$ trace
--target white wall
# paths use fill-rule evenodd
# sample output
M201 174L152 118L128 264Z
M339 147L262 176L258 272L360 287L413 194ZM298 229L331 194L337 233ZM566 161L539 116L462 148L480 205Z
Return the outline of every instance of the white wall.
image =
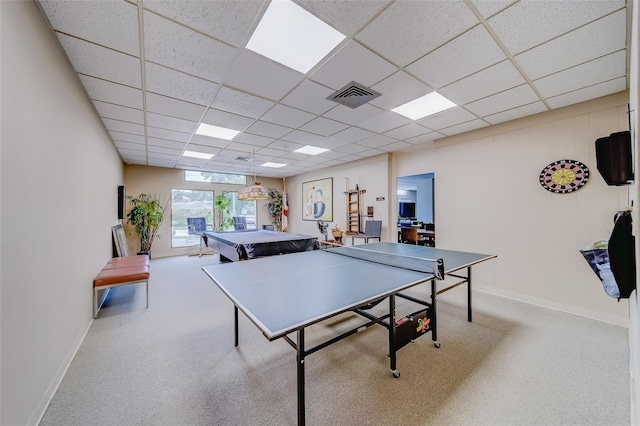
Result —
M122 163L110 139L58 44L32 1L1 1L0 5L1 45L1 193L1 285L0 425L37 424L92 321L92 279L111 256L111 226L117 223L117 186L122 183Z
M395 154L393 158L394 176L401 176L430 172L435 172L435 194L437 247L495 254L498 259L478 266L474 272L476 288L525 301L626 326L628 319L627 303L617 301L606 296L599 281L578 250L599 240L608 239L613 225L613 216L616 211L626 207L629 201L629 187L608 187L596 169L594 141L598 138L628 128L626 110L629 93L625 92L599 99L437 141L430 146ZM548 164L559 159L573 159L584 162L591 170L590 181L583 189L571 194L553 194L543 189L538 182L539 173Z
M386 153L374 157L297 176L286 179L286 191L288 195L289 213L289 232L306 234L321 237L316 221L308 221L302 220L303 197L302 192L302 183L323 178L333 178L333 221L329 223L329 228L339 226L342 230L346 230L347 221L346 198L345 192L349 189L354 189L357 183L360 190L367 191L361 196L362 230L366 220L383 220L382 238L388 240L391 232L395 235L396 229L397 208L395 204L391 204L388 195L391 187L395 192L395 181L389 181L389 157ZM374 206L374 218L367 217L367 206ZM393 228L390 232L389 223L390 214L393 218ZM351 244L351 238L345 236L342 240L347 244ZM355 243L362 243L362 240L356 240ZM385 200L376 200L382 196ZM390 206L394 207L390 213Z

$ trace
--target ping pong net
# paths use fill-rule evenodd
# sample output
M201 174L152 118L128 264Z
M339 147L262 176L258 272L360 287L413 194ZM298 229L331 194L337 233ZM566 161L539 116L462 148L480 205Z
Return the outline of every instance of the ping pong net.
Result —
M327 246L320 249L322 250L339 255L366 261L423 273L433 274L436 279L444 280L444 262L442 258L436 259L423 258L383 252L369 249L350 246Z

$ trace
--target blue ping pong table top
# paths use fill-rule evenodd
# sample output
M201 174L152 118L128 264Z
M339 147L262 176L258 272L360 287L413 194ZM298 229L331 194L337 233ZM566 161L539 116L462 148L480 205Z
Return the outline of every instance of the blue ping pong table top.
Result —
M321 250L310 251L255 259L251 261L220 264L203 267L204 271L231 300L261 331L270 340L276 339L299 329L375 300L380 299L432 279L434 275L365 261ZM465 257L459 252L438 249L418 250L413 246L387 242L364 244L356 247L417 257L422 253L428 258L435 254L443 258L446 271L452 271L495 256L468 253Z

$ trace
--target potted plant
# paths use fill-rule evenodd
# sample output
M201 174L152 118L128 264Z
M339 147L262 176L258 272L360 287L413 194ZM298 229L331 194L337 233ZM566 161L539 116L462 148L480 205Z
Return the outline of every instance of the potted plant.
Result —
M267 192L269 197L269 202L266 204L268 212L272 222L277 230L280 231L282 223L283 199L282 193L277 190L273 188L269 188Z
M161 203L159 199L154 195L142 193L137 197L127 196L131 207L127 214L127 222L131 224L140 238L140 252L137 254L146 254L151 255L151 247L154 240L158 236L157 232L164 218L166 208L166 204Z
M233 220L231 212L231 199L226 196L227 192L223 192L223 193L219 195L214 197L214 207L218 212L217 216L219 225L216 230L230 230L233 226ZM215 223L214 228L215 230Z

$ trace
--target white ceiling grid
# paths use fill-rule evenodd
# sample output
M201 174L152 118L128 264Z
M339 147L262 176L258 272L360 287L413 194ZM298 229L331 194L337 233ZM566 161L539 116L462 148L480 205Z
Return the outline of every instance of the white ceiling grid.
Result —
M40 5L125 163L232 173L253 173L250 164L233 158L256 154L256 175L284 177L431 142L437 139L618 92L628 88L628 39L627 18L631 5L622 0L367 0L292 0L348 37L305 75L244 48L271 0L78 0L38 0ZM435 90L459 105L455 108L415 121L395 113L391 109ZM354 80L382 95L355 109L325 99ZM194 135L200 122L241 131L232 141ZM291 152L307 144L330 149L315 156ZM215 154L210 161L182 156L185 149ZM281 168L259 167L266 161L287 164Z

